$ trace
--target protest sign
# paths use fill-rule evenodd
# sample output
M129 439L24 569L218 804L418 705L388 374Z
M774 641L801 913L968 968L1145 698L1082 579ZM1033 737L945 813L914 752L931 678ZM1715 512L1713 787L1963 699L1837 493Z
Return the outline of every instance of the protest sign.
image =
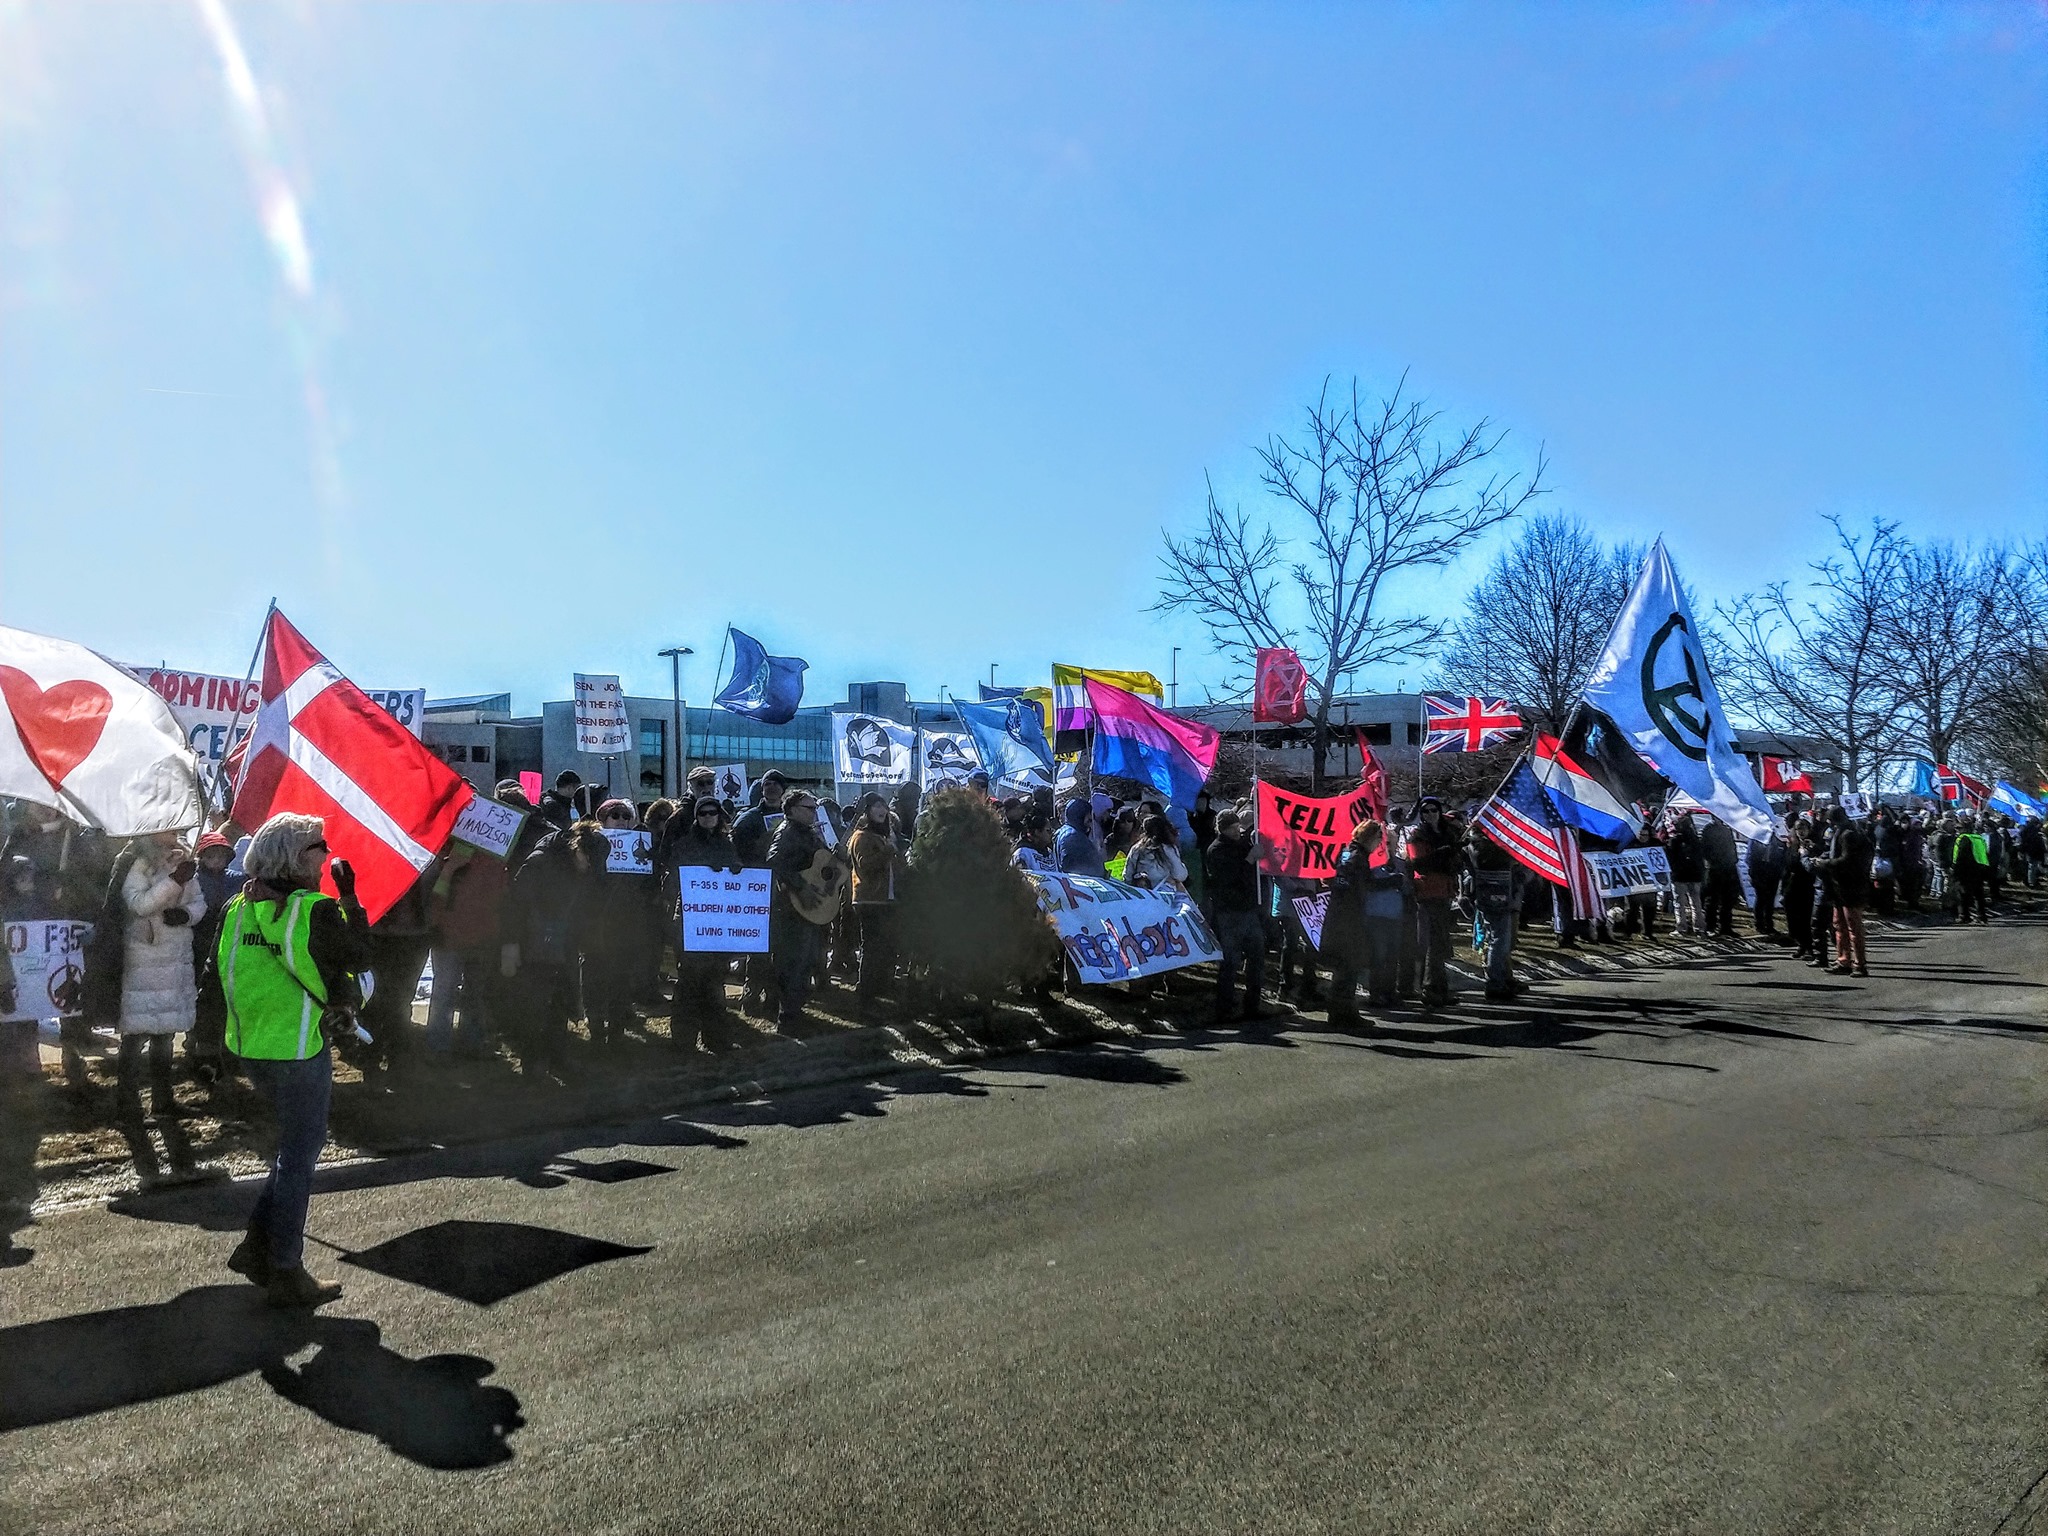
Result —
M576 751L605 757L621 755L627 750L629 739L625 700L618 675L573 674Z
M914 729L871 714L833 714L835 778L841 788L856 787L867 788L896 786L911 781L916 763Z
M1667 853L1662 847L1649 846L1616 852L1585 851L1582 856L1593 874L1599 898L1604 901L1619 901L1631 895L1670 891L1673 885Z
M1867 819L1870 813L1868 799L1865 794L1856 792L1844 792L1837 797L1838 803L1848 816L1854 820Z
M219 764L253 726L261 701L261 681L157 667L128 666L124 669L164 698L187 741L202 761L210 766ZM365 690L366 694L418 737L423 732L425 690Z
M0 924L15 978L17 997L15 1010L0 1017L0 1023L56 1019L77 1012L82 992L84 951L94 929L91 923L70 920L30 919Z
M1320 950L1322 932L1325 924L1331 892L1325 891L1312 896L1292 897L1292 906L1304 932L1313 948Z
M618 829L606 828L604 834L610 846L605 869L610 872L651 875L653 871L651 834L644 829Z
M1027 871L1042 910L1051 918L1081 981L1101 985L1156 974L1220 959L1220 948L1190 897L1177 890L1150 891L1106 878Z
M480 795L473 799L458 817L452 829L453 837L501 858L507 857L529 813Z
M771 872L764 869L743 869L733 873L694 865L678 869L683 951L695 953L765 953L769 946Z
M517 775L521 792L530 804L537 805L543 796L542 774L532 771L522 771Z
M1366 787L1335 798L1310 798L1261 782L1256 785L1257 841L1260 868L1271 875L1319 880L1334 876L1338 859L1356 826L1372 817L1373 795Z
M917 757L919 787L926 795L948 786L965 784L971 774L981 767L980 759L972 737L964 732L926 730L919 732Z
M746 802L749 785L745 762L721 765L714 768L713 793L718 799L738 805Z

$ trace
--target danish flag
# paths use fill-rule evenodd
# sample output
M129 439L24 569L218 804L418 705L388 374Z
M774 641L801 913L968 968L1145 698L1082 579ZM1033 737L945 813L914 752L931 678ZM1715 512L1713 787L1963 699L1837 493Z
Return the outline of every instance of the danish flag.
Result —
M373 923L392 908L442 848L475 791L403 726L333 667L275 608L266 626L261 707L243 753L232 813L235 823L252 831L272 815L290 811L322 817L330 852L353 867L359 900Z

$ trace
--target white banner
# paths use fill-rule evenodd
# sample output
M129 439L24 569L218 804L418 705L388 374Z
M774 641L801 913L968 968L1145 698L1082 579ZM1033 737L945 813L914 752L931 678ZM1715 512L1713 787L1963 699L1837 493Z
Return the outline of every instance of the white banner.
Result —
M618 675L573 674L576 750L581 753L603 756L620 756L627 751L630 739L625 700Z
M187 741L204 764L215 765L252 729L260 702L261 681L155 667L129 666L124 668L165 700ZM425 689L389 690L364 689L364 693L418 737L423 734Z
M458 817L452 830L454 837L501 858L507 857L529 813L478 794Z
M606 828L604 834L610 845L606 866L608 872L650 875L654 872L652 857L652 836L646 829L616 829Z
M950 785L965 785L970 775L982 767L973 739L967 732L925 730L919 731L917 746L918 780L920 789L927 794Z
M688 865L678 870L683 951L695 953L765 953L769 946L771 872L764 869L743 869L735 873Z
M889 787L909 782L914 774L916 737L913 728L870 714L836 714L832 715L836 780L841 789Z
M0 1016L0 1021L52 1020L77 1011L83 980L84 951L94 925L81 921L31 919L0 924L15 977L17 998L15 1011Z
M1043 911L1052 919L1081 981L1097 984L1117 982L1219 960L1222 952L1190 896L1181 892L1148 890L1100 877L1027 872Z
M1618 852L1585 851L1582 856L1593 874L1600 900L1619 901L1631 895L1669 891L1674 887L1666 850L1660 847L1647 846Z

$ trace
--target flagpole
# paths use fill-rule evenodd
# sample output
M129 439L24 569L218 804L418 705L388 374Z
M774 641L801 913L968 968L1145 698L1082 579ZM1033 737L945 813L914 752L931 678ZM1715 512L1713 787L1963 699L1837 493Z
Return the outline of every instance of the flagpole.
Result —
M274 596L268 603L263 621L259 627L259 637L245 675L243 698L248 688L252 685L267 642L270 620L277 610L276 600ZM224 752L221 762L214 774L213 794L217 796L222 789L226 774L228 761L235 743L230 741L228 750ZM228 807L232 809L232 798ZM245 758L243 767L247 766Z

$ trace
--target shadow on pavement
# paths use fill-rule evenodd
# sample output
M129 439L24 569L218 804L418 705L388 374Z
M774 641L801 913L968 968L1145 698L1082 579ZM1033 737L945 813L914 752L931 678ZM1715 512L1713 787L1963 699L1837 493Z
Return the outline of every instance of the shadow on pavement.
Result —
M448 1220L423 1227L365 1250L341 1253L342 1262L484 1307L588 1266L652 1251L544 1227L495 1221Z
M343 1428L373 1436L395 1453L426 1466L446 1469L483 1468L513 1455L507 1436L524 1423L512 1391L480 1384L496 1367L472 1356L434 1356L414 1361L381 1345L378 1327L370 1322L271 1308L253 1286L217 1286L192 1289L167 1302L87 1313L0 1330L0 1434L209 1388L248 1374L259 1374L279 1394ZM320 1351L301 1368L291 1367L289 1357L313 1345Z

